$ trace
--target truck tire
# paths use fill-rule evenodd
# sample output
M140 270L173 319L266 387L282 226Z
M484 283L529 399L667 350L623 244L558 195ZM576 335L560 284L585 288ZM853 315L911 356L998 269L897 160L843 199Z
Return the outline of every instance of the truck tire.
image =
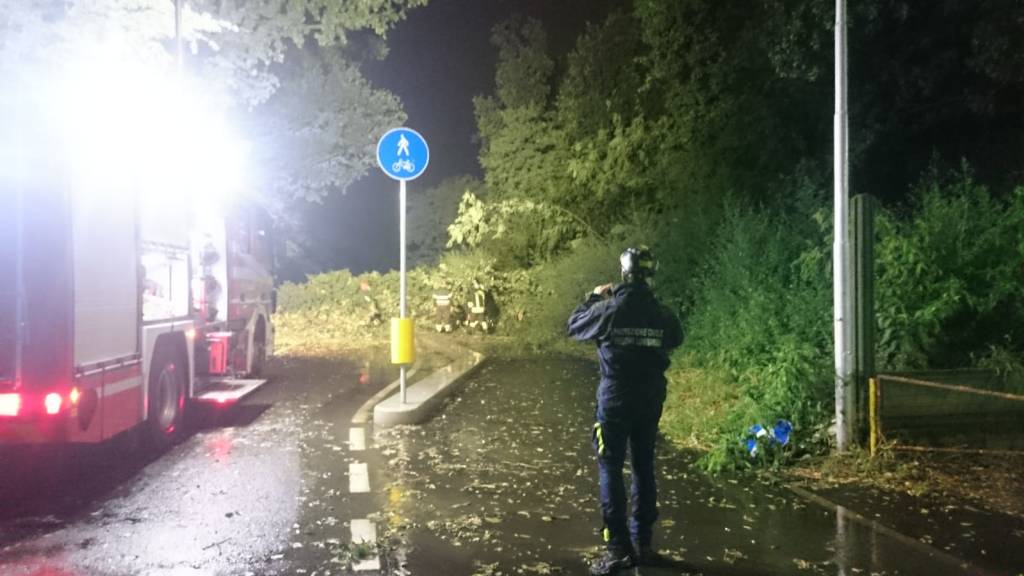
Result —
M158 451L165 450L180 440L184 433L186 390L185 362L172 346L159 344L150 367L148 387L149 393L147 427L149 446Z

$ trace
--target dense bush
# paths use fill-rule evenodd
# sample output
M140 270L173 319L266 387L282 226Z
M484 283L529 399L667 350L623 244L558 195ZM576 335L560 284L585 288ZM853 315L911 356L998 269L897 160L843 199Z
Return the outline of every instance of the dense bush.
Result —
M750 424L784 418L792 420L798 437L809 438L828 421L832 384L831 355L830 244L828 214L819 207L826 203L808 191L782 206L731 211L724 220L695 288L693 311L687 320L688 337L680 361L718 375L736 386L736 403L721 415L715 447L707 461L713 468L725 465L739 448L739 437ZM673 394L688 394L693 382L674 382Z
M278 288L278 342L281 347L300 346L327 342L345 345L364 345L380 342L388 337L389 319L398 315L400 283L399 272L371 273L354 276L347 270L312 275L302 284L286 283ZM408 312L414 318L432 318L434 311L433 293L440 291L451 292L455 304L465 304L472 300L475 284L482 287L491 295L499 314L499 330L515 333L515 327L502 325L525 319L524 303L537 300L530 295L537 293L538 288L530 273L524 270L497 271L493 260L482 253L446 253L437 266L413 268L407 275Z
M876 303L878 320L878 359L881 367L892 369L963 367L992 352L993 346L1021 352L1024 339L1024 189L1017 189L1007 201L995 197L964 169L943 178L933 172L918 186L912 210L885 212L878 220Z
M525 269L546 261L566 249L573 240L581 237L588 232L586 224L564 209L548 203L517 199L486 202L468 190L463 196L458 209L458 215L448 228L449 239L447 247L476 249L492 258L500 269Z
M699 436L698 443L710 449L704 463L714 469L745 462L739 438L750 424L784 418L794 421L797 450L820 449L829 436L825 431L832 419L831 216L821 208L827 201L805 192L780 207L733 211L726 217L694 289L692 310L687 319L688 339L677 359L666 415L666 427L680 437ZM881 369L992 367L1011 374L1020 371L1024 334L1024 190L1019 189L1006 199L998 199L963 170L942 179L931 172L917 189L909 207L881 211L877 219L876 271L877 341L878 364ZM714 412L710 418L694 419L692 410Z

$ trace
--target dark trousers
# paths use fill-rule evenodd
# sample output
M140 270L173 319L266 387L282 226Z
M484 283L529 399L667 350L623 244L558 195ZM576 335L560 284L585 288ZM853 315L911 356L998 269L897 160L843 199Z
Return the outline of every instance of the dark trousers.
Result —
M653 526L658 517L655 471L654 466L655 444L662 407L659 402L656 408L622 418L610 419L600 417L607 411L599 410L599 417L593 428L593 439L598 458L600 497L604 526L603 535L608 549L617 552L629 551L632 547L631 540L644 547L651 544ZM623 468L628 448L631 458L632 480L631 492L632 508L627 527L627 502L623 476Z

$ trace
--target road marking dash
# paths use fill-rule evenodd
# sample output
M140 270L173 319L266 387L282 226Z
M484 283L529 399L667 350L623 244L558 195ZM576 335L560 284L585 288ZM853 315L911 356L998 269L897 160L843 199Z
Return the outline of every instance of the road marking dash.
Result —
M365 429L362 427L350 428L349 437L349 447L351 451L362 451L366 449Z
M367 519L355 519L351 521L352 543L357 545L360 544L366 544L372 546L372 557L356 562L352 568L356 571L363 571L380 570L380 562L379 555L376 548L377 536L375 524Z
M349 481L351 493L368 493L370 490L368 468L366 463L356 462L351 462L349 468Z

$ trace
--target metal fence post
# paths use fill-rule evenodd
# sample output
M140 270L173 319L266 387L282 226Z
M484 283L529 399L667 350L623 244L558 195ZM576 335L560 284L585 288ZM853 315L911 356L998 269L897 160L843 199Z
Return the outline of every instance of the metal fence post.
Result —
M878 383L876 378L873 377L869 379L868 389L869 419L869 450L872 457L876 456L878 440L878 405L877 401L878 397Z
M862 446L868 435L869 379L875 375L875 328L874 283L874 252L875 236L874 225L876 198L866 194L861 194L852 198L852 229L853 233L851 283L854 293L854 380L850 397L855 414L851 415L854 425L854 437Z

